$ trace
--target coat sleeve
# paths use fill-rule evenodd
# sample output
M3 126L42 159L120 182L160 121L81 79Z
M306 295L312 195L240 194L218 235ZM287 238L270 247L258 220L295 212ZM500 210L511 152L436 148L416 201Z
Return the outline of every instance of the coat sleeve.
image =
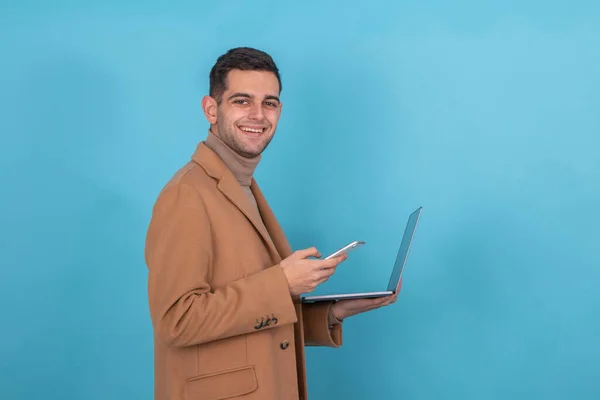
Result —
M308 346L315 346L338 347L342 346L342 323L337 323L330 325L329 318L330 313L333 302L324 302L320 303L303 303L302 309L305 343Z
M201 197L193 188L184 184L177 184L164 189L154 207L147 235L145 254L148 271L148 294L151 319L157 336L167 344L176 347L189 346L268 329L285 324L298 322L287 280L280 265L276 265L218 288L213 288L209 283L212 241L210 222Z

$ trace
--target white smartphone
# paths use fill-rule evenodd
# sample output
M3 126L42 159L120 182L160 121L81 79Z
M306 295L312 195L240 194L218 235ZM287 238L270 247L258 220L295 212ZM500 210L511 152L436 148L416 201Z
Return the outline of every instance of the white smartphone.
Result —
M365 242L363 241L354 241L333 253L325 258L325 260L333 258L345 253L348 253L357 248L365 244Z

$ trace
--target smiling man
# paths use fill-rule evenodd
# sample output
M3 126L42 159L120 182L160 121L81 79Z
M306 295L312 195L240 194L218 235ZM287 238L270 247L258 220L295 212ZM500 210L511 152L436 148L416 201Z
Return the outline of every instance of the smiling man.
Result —
M177 171L158 196L147 233L145 253L148 270L148 298L155 339L155 400L223 399L228 398L274 400L307 398L304 345L338 347L342 345L342 322L345 318L393 303L398 295L372 300L347 300L334 303L302 304L300 296L313 290L328 279L346 256L342 256L329 260L320 260L321 254L314 248L293 251L253 176L262 154L274 137L282 109L280 97L282 86L278 68L268 54L252 48L236 48L219 57L210 74L210 92L202 101L203 111L210 125L206 140L199 143L189 162Z
M228 73L226 82L220 71L218 64L211 74L211 96L206 96L203 100L203 107L207 118L211 126L211 131L217 135L230 146L233 151L245 158L253 158L260 155L272 140L281 112L281 103L279 98L280 86L279 80L272 72L256 70L232 70Z

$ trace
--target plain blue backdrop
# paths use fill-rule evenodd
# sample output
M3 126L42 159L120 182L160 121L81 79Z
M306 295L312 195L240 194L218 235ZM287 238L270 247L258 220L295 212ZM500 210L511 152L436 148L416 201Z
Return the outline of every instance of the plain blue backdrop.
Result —
M312 1L198 2L118 1L3 2L0 14L0 308L0 399L152 399L153 377L152 333L146 298L146 269L143 257L145 233L157 192L189 157L208 129L199 104L208 87L208 72L217 57L232 46L254 46L270 52L282 70L284 109L279 129L256 174L295 249L316 245L324 254L354 239L367 241L318 292L375 289L385 286L408 214L421 204L425 208L405 273L402 294L395 305L346 320L342 349L312 348L308 350L310 399L596 399L600 397L600 210L600 2L520 2Z

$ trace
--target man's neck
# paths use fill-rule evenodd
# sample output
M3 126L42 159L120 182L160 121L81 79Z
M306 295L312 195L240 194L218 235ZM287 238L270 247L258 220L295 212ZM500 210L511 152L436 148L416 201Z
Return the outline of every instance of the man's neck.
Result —
M226 143L209 129L205 144L218 155L231 171L241 186L249 186L251 182L255 170L261 158L261 155L251 158L249 158L242 156L229 147Z

